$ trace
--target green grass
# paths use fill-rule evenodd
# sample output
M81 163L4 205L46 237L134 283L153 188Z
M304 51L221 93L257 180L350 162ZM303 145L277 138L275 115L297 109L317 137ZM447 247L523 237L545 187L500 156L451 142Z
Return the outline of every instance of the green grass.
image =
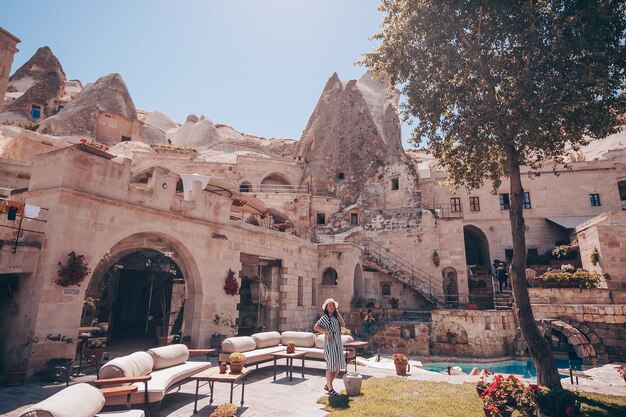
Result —
M421 381L413 381L397 377L373 378L363 382L361 395L357 397L350 397L343 395L321 398L318 403L326 405L325 410L330 412L329 417L474 417L484 416L482 408L482 402L477 395L474 384L463 384L459 385ZM582 417L626 417L626 397L617 397L586 393L581 395ZM521 416L514 412L513 417Z

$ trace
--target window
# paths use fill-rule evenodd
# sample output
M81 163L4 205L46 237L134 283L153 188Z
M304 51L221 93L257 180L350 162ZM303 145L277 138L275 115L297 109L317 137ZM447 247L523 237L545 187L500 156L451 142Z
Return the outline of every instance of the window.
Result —
M32 105L31 108L31 117L34 119L39 119L41 116L41 107L37 105Z
M461 207L461 203L460 198L456 197L452 198L451 199L451 211L454 212L460 212L462 211Z
M382 296L390 296L391 294L391 285L388 283L383 283L381 286L381 292Z
M121 142L123 142L130 141L131 139L131 137L126 136L122 136L121 138Z
M338 278L336 270L332 268L328 268L324 271L322 281L322 285L337 285L337 278Z
M251 192L251 184L245 182L241 184L239 189L241 193L247 193Z
M311 297L311 305L315 306L317 305L316 288L316 278L312 278Z
M343 172L339 172L337 175L338 180L344 180L345 178L345 174Z
M523 208L526 209L531 209L531 202L529 192L524 192L523 204Z
M304 284L304 280L302 276L299 276L298 279L298 294L297 305L299 306L303 306L303 295L304 287L303 289Z
M502 193L504 194L499 194L500 208L502 210L509 210L510 208L509 194L507 193Z
M505 259L507 263L510 263L512 261L513 255L513 249L505 249Z
M399 190L399 178L397 177L391 179L391 190Z
M479 197L470 197L470 211L480 211L480 204Z
M601 203L599 194L590 194L589 197L591 206L601 206Z
M325 214L323 213L317 213L316 218L316 224L320 225L324 225L326 224L325 219Z
M355 226L358 225L358 214L356 213L351 213L350 216L350 224Z

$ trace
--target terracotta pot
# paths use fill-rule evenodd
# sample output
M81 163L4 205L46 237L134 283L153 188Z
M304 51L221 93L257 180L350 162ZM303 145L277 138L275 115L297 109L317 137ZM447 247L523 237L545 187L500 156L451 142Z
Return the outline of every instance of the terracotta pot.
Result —
M406 375L407 371L407 366L409 371L410 371L410 366L408 362L409 361L394 361L394 363L396 370L397 375Z
M20 385L24 382L26 375L26 370L18 370L14 371L8 371L7 373L5 385L8 386L16 386Z
M243 368L243 362L232 362L230 365L230 372L234 374L241 373L241 372Z
M287 346L287 349L286 350L288 354L291 353L295 353L295 346Z
M219 373L221 374L225 374L227 372L228 368L228 366L226 362L222 361L219 365Z

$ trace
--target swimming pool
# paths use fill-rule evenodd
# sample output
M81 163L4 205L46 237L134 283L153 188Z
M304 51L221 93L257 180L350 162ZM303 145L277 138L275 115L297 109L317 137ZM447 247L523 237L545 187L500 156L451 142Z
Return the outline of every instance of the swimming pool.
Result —
M448 365L461 367L464 373L469 374L473 368L481 369L486 368L492 373L496 373L522 375L526 378L536 378L536 369L532 360L528 359L525 361L511 361L483 363L444 362L424 363L424 369L435 372L446 372ZM555 357L555 361L557 368L564 369L568 369L568 358L564 357ZM581 361L572 361L572 365L574 369L581 370Z

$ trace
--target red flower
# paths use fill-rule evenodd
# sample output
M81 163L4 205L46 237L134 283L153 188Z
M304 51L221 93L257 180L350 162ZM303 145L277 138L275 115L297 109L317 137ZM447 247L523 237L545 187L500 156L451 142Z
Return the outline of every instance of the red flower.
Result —
M564 412L565 410L566 415L571 416L575 415L576 410L575 407L571 406L570 406L566 408L565 408Z
M499 411L497 407L493 405L491 405L487 407L487 410L491 412L495 412Z
M87 141L87 139L83 139L85 138L81 139L80 140L81 143L86 143Z

